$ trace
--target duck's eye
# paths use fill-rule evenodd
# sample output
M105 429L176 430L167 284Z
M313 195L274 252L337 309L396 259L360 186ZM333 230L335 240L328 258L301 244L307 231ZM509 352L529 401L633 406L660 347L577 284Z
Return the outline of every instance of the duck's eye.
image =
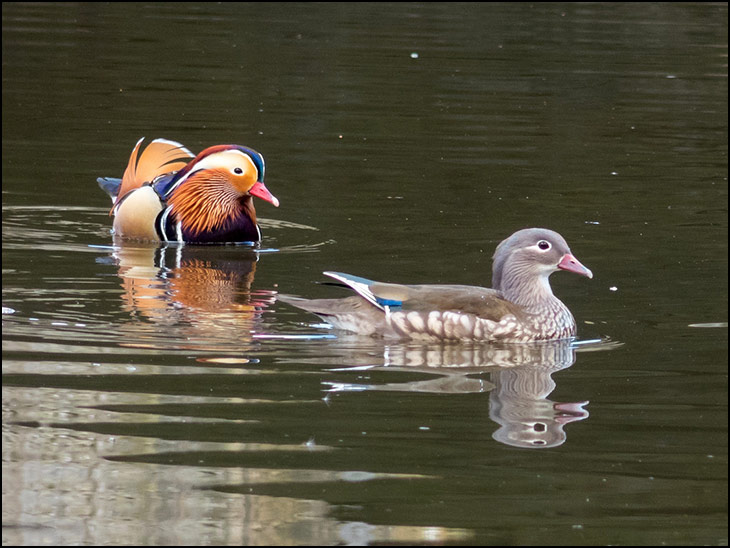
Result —
M237 167L232 171L236 174L239 175L243 174L243 169L239 167Z
M537 245L539 248L540 249L544 251L549 250L551 247L550 243L544 240L542 240L538 242Z

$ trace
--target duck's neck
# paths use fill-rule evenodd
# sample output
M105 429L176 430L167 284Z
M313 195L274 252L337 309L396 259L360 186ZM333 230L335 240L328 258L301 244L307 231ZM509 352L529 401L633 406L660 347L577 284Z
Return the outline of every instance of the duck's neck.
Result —
M499 289L501 290L505 298L527 310L531 310L548 306L553 301L559 301L553 294L547 275L530 276L510 275L508 272L501 280Z
M242 195L237 191L223 178L217 178L211 177L202 182L191 178L179 187L173 194L167 202L173 206L173 213L180 219L187 230L196 235L231 230L240 225L256 226L256 216L250 196Z
M506 299L520 306L534 321L533 329L539 332L545 332L543 338L561 338L573 336L576 330L574 317L565 304L553 294L549 281L549 273L528 276L508 272L498 278L499 289Z

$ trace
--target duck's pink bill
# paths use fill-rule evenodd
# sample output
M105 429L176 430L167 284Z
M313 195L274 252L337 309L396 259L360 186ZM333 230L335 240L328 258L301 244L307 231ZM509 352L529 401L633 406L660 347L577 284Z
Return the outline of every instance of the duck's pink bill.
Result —
M275 207L279 207L279 201L266 187L262 182L256 182L253 186L249 191L250 194L268 202L272 203Z
M587 268L578 261L572 254L566 253L558 264L558 268L564 270L568 271L591 278L593 277L591 270Z

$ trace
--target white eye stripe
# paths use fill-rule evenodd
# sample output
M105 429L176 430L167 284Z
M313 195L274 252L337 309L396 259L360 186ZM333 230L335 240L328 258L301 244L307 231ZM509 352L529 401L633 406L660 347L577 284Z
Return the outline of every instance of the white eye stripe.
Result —
M241 168L241 159L245 159L256 172L259 171L251 158L246 154L237 150L228 150L223 152L217 153L202 159L199 163L195 165L193 169L188 175L189 176L198 171L206 169L211 169L228 168L233 174L236 168Z
M186 174L164 193L164 197L167 198L184 182L189 178L200 171L208 169L215 169L226 168L235 175L241 175L234 171L240 169L240 160L239 156L245 159L250 164L254 171L254 173L258 173L258 169L256 165L249 155L237 150L229 150L214 154L203 159L195 165L191 171ZM264 177L262 172L261 177L256 178Z
M256 170L256 165L248 154L239 150L225 150L222 152L218 152L205 157L196 164L196 169L206 169L224 166L234 164L238 164L241 158L244 158Z

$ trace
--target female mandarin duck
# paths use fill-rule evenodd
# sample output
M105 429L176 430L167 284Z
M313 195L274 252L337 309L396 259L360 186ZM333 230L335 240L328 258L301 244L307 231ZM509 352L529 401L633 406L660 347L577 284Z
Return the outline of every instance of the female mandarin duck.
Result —
M152 241L202 243L257 242L261 239L252 198L256 196L277 206L279 202L264 185L264 159L258 152L240 145L220 145L209 147L196 156L179 143L157 138L140 151L143 137L136 144L122 179L108 178L97 179L100 185L112 198L114 204L110 213L114 215L114 233L122 238Z
M518 231L498 245L493 258L493 288L457 285L402 285L378 282L342 273L330 272L324 273L356 292L357 296L340 299L308 300L294 297L280 296L283 301L316 314L337 328L368 335L435 341L442 340L464 340L518 343L572 338L577 330L572 313L552 292L548 277L557 270L564 270L592 278L592 272L574 257L562 236L552 230L532 228Z

